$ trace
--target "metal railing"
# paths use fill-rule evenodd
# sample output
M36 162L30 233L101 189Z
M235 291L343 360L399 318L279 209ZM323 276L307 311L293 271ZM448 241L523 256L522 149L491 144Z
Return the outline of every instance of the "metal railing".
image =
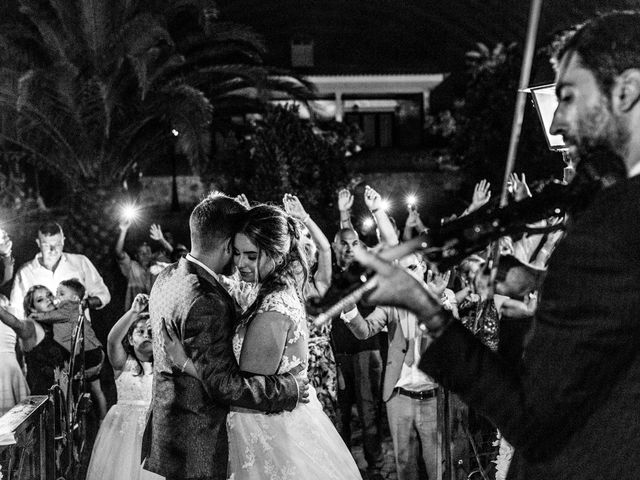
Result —
M0 472L3 480L49 480L54 478L55 471L54 402L46 395L28 396L0 418Z
M80 472L86 441L86 417L91 405L90 396L86 390L84 362L84 324L86 320L83 309L79 307L81 312L74 328L72 341L73 349L69 363L49 391L49 395L39 395L27 397L0 418L0 480L75 480Z

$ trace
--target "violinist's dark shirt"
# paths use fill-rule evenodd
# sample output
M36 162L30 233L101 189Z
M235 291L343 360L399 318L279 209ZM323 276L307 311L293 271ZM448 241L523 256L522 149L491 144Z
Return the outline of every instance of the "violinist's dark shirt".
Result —
M635 480L640 478L640 175L619 182L597 194L594 200L569 228L566 236L553 254L542 290L531 337L525 348L523 360L519 368L507 363L483 345L456 321L425 352L420 367L444 386L460 394L467 403L485 413L516 448L508 479L596 479Z

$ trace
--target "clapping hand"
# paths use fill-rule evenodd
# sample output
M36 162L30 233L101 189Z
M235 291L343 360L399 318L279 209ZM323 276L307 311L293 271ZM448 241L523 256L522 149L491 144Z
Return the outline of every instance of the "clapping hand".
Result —
M352 193L347 189L341 189L338 193L338 207L340 211L346 211L351 209L353 205L354 199Z
M491 196L490 184L485 178L475 185L471 204L468 210L471 212L476 210L480 208L486 204L490 200Z
M519 201L532 196L528 186L526 182L525 174L523 172L520 179L518 175L512 172L509 177L508 187L513 196L516 201Z
M382 199L379 193L368 185L365 187L364 196L365 204L372 213L378 211L382 206Z
M288 214L297 219L303 221L308 217L308 215L297 196L288 193L284 195L283 200L284 209Z

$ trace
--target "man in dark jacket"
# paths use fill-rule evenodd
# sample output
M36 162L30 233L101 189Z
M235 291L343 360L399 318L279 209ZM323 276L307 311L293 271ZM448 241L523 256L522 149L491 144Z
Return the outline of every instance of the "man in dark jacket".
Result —
M379 283L369 300L406 307L416 313L433 341L422 357L420 368L492 419L515 449L508 479L587 479L636 480L640 474L640 415L637 408L640 397L640 231L637 220L640 212L640 31L640 11L608 14L591 20L563 38L556 55L556 89L559 102L550 132L563 135L566 144L584 162L593 151L608 150L611 166L622 158L628 175L611 185L607 182L569 227L566 236L551 257L543 287L532 333L519 366L506 364L443 310L435 297L398 268L362 251L355 252L359 261L379 272Z

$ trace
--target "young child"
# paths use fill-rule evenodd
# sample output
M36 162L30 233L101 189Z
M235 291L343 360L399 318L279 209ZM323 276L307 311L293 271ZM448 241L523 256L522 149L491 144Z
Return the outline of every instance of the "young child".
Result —
M163 478L142 468L140 462L143 435L152 394L152 358L153 350L147 312L148 296L144 294L138 294L134 299L131 309L118 320L109 333L107 343L107 353L114 372L118 401L109 411L100 428L95 441L86 477L87 480L158 480Z
M80 313L81 302L85 295L85 289L81 282L75 278L61 281L57 289L57 308L46 312L31 313L28 317L43 324L52 325L53 333L53 340L62 346L67 352L71 353L74 329ZM91 391L98 408L100 419L105 417L107 410L107 401L100 384L100 373L104 358L102 346L89 321L84 321L84 338L85 350L84 354L85 366L85 376L90 385Z

